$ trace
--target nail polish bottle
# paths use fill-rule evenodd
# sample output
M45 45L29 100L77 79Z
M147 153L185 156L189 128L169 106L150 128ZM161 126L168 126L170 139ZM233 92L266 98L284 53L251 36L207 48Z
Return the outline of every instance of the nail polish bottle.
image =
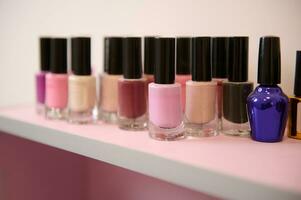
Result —
M191 79L191 75L192 55L192 39L189 37L178 37L176 40L176 73L175 82L179 83L181 84L182 98L182 107L184 111L185 109L186 89L186 82Z
M142 70L141 47L141 38L137 37L128 37L123 39L123 78L120 78L118 82L118 122L119 128L127 130L144 130L147 126L147 119L146 115L147 111L146 100L146 79L142 77Z
M44 114L45 112L45 94L46 92L45 87L46 73L48 73L50 68L49 63L50 65L50 38L48 38L42 37L44 38L40 38L39 43L40 41L40 72L36 73L35 77L36 85L36 110L38 114Z
M192 39L193 45L193 53L192 76L192 80L186 81L186 98L185 121L185 127L187 135L191 136L198 137L214 136L218 134L217 129L217 118L216 105L217 101L216 97L217 91L217 83L214 81L212 81L211 74L211 41L210 37L197 37Z
M89 37L75 37L71 39L71 63L73 71L73 74L69 76L69 81L68 79L69 86L68 93L69 91L68 102L69 100L68 109L68 121L72 123L76 123L83 124L88 123L93 121L93 111L96 101L96 81L95 77L91 73L91 43Z
M66 115L66 111L68 100L68 85L67 62L67 39L63 38L55 38L51 39L50 48L50 73L46 73L46 118L51 119L65 119Z
M156 62L154 70L154 83L149 84L149 133L151 138L159 140L177 140L185 138L185 133L183 119L183 114L181 106L181 85L174 82L175 78L175 38L156 38L156 54L155 58Z
M248 95L253 91L253 83L248 81L248 45L249 37L231 37L229 43L229 56L228 77L228 81L223 82L223 110L222 133L227 135L240 136L248 136L250 133L250 126L248 121L246 105Z
M156 37L144 37L144 77L146 80L147 84L146 88L146 92L147 106L148 104L148 85L153 82L154 82L154 74L155 56L155 45Z
M288 109L288 97L283 93L281 88L276 84L280 84L281 80L281 68L280 45L280 37L266 36L261 38L260 39L259 57L258 70L258 77L257 81L260 85L256 87L254 91L249 96L247 100L247 105L248 113L251 129L251 136L253 140L264 142L278 142L282 140L286 124Z
M100 99L101 117L104 122L109 123L117 123L118 119L117 118L118 96L118 81L122 76L123 71L122 66L122 37L108 37L105 41L105 59L104 57L105 63L104 68L106 72L102 75L101 79L100 90L101 91L99 99Z
M229 38L227 37L213 37L212 40L211 57L212 55L212 75L213 81L217 81L217 104L218 126L218 131L221 131L222 127L223 100L223 82L227 81L227 75L229 60L228 62L229 50Z
M289 103L289 107L290 113L289 111L288 130L288 137L294 138L297 139L301 139L301 51L297 51L296 56L296 63L295 76L294 93L295 97L290 97Z

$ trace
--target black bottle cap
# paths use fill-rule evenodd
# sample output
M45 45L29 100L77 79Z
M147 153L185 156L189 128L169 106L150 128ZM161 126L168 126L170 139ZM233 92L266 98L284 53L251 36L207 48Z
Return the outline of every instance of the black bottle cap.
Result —
M155 45L156 37L144 37L144 73L147 74L152 74L154 73L155 59Z
M67 39L65 38L53 38L52 40L51 38L50 64L50 70L52 73L63 74L67 73Z
M296 63L295 76L294 93L297 97L301 97L301 51L297 51L296 56Z
M156 52L155 59L154 78L154 82L158 84L173 84L175 79L175 38L157 38L156 41Z
M257 58L259 59L258 64L258 82L259 84L268 85L272 85L279 84L281 81L281 65L280 44L280 39L279 37L271 36L260 37L259 57Z
M178 37L176 40L176 74L190 74L191 70L192 62L192 39L189 37Z
M212 61L212 77L215 78L227 78L228 65L229 43L229 38L227 37L216 37L212 38L212 49L211 47L212 55L211 54Z
M71 62L73 73L76 75L90 75L91 73L91 39L88 37L73 37L75 38L71 38Z
M197 37L192 39L193 47L193 53L192 74L192 80L195 81L211 81L211 38L209 37Z
M244 82L248 81L248 50L249 38L247 37L231 37L229 41L229 60L228 73L228 77L229 81L234 82Z
M142 74L142 67L141 48L141 38L137 37L126 37L128 38L123 38L123 72L124 78L129 79L137 79L141 78Z
M107 37L105 40L105 50L104 48L105 54L105 58L104 56L105 63L104 67L105 71L109 74L121 75L123 71L122 62L122 37Z
M50 44L51 38L46 37L42 37L41 39L40 37L40 67L41 71L49 71L50 69Z

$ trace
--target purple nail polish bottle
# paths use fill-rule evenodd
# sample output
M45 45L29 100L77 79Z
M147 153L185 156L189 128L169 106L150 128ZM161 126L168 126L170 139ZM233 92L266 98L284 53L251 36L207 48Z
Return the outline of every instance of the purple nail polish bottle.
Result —
M50 38L48 38L42 37L44 38L40 38L40 72L36 73L35 77L36 85L36 109L38 114L42 114L44 113L45 93L45 78L46 74L49 70L50 52Z
M258 68L258 82L260 85L256 88L254 92L250 94L247 100L247 106L249 119L251 127L251 136L253 140L264 142L278 142L282 140L286 124L288 111L288 98L277 84L280 84L281 80L281 68L280 45L280 37L267 36L260 39L259 59Z

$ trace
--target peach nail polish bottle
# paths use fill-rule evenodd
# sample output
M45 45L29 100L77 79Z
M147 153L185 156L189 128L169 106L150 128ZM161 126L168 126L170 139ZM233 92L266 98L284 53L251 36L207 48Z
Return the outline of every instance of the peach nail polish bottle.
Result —
M66 115L66 111L68 100L68 86L67 63L67 39L63 38L52 38L50 45L50 72L46 76L46 119L65 119Z
M181 98L182 103L182 107L184 111L185 109L185 104L186 98L185 100L186 92L186 82L191 79L191 75L192 55L192 41L190 37L178 37L176 40L176 73L175 82L179 83L181 84L182 100Z
M68 102L69 100L68 111L68 121L72 123L77 123L82 124L89 123L93 121L93 110L96 103L96 81L95 77L91 73L91 43L89 37L75 37L71 39L71 63L73 71L72 75L69 76L69 95Z
M185 121L185 126L187 135L195 137L201 137L214 136L218 134L217 129L217 114L216 110L217 104L217 83L214 81L212 81L211 74L211 57L210 52L211 46L210 41L210 37L197 37L193 39L193 53L192 76L192 80L186 81L186 98Z

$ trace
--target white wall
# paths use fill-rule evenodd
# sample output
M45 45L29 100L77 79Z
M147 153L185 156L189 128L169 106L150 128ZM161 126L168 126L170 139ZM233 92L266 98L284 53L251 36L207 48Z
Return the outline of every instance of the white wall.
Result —
M226 1L208 0L185 0L181 1L147 0L110 1L90 0L77 1L73 0L26 0L22 1L12 0L0 0L0 105L5 105L34 102L34 73L39 69L38 46L38 36L43 35L70 36L75 35L91 35L93 40L92 53L92 61L97 70L102 71L103 56L102 47L102 37L106 35L166 35L170 36L197 35L201 36L250 35L250 61L249 79L256 82L258 45L259 37L265 35L276 35L281 37L282 57L282 86L287 94L292 94L295 59L295 51L301 48L301 1L297 0L230 0Z

